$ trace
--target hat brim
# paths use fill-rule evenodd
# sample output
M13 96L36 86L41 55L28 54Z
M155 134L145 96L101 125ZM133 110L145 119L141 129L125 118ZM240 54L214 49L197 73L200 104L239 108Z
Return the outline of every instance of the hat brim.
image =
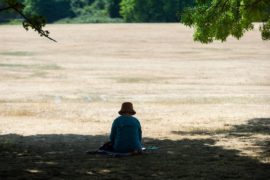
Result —
M137 113L134 111L121 111L121 109L118 113L121 115L127 114L134 115Z

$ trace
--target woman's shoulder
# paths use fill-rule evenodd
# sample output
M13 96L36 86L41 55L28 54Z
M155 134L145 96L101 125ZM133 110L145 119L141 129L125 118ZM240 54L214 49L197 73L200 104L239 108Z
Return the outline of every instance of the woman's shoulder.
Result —
M130 116L122 115L118 117L114 120L116 121L120 121L125 119L128 120L126 119L130 120L133 120L139 122L138 118L133 116Z
M138 118L133 116L131 116L133 121L137 122L135 123L139 125L140 125L140 122Z
M140 120L136 117L132 116L132 118L138 121Z

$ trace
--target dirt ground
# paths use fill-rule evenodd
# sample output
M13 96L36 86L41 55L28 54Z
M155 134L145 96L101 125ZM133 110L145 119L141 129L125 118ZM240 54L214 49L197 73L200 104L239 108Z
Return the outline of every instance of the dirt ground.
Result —
M180 24L93 24L89 25L48 25L51 35L58 43L41 38L33 32L27 32L20 26L0 26L0 179L270 179L270 42L262 41L257 26L254 31L246 33L240 41L230 38L224 43L215 43L204 45L192 41L192 30ZM161 147L157 152L126 158L113 158L96 155L85 155L85 151L95 149L108 139L111 124L124 101L132 101L138 117L141 122L145 145Z

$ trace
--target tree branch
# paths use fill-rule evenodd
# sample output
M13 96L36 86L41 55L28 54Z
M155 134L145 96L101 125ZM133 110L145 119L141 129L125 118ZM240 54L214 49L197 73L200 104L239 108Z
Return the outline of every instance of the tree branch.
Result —
M47 31L45 31L41 28L45 25L45 21L43 24L43 21L35 23L31 17L30 18L25 15L22 11L22 8L25 6L17 1L13 2L15 1L8 2L10 1L6 1L7 7L0 8L0 11L3 11L11 9L13 10L24 18L26 20L23 23L24 28L25 28L27 31L29 26L30 27L36 31L41 35L39 36L44 36L49 39L55 42L57 42L56 40L50 37L49 36L49 32Z
M19 10L18 9L13 7L13 9L23 17L26 21L30 23L35 30L39 32L38 33L55 42L58 42L56 40L48 36L48 34L46 34L43 30L38 27L26 16Z
M8 7L0 8L0 11L5 11L6 10L13 9L13 7L9 6Z
M208 13L206 12L209 11L212 9L216 10L215 11L220 9L221 12L225 10L224 9L227 4L229 0L225 0L227 1L222 2L224 1L220 1L213 6L211 6L204 12ZM211 19L215 17L217 15L215 13L211 13L209 17L208 15L208 18L212 18Z

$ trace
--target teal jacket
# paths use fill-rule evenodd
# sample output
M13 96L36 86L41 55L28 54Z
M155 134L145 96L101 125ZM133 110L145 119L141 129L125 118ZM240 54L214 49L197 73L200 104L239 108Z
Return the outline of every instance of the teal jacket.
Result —
M142 147L141 141L142 139L142 135L141 126L139 120L132 116L124 115L122 115L115 119L112 125L110 137L110 141L113 143L113 147L114 151L119 152L125 152L140 151Z

